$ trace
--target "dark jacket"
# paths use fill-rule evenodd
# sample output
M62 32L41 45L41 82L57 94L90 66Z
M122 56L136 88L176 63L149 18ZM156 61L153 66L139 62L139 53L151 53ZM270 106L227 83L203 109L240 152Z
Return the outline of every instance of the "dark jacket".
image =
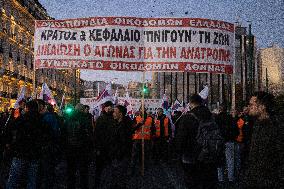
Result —
M274 118L265 120L261 121L258 121L254 124L249 156L248 168L245 175L243 179L245 184L244 188L282 188L284 187L283 183L284 179L283 170L283 162L284 158L283 154L284 136L284 129L283 125ZM282 182L282 185L279 184Z
M48 159L50 156L54 158L60 158L60 156L63 150L62 149L62 138L59 118L56 113L51 112L47 112L42 115L42 125L44 129L44 135L42 136L44 139L43 154L46 158L47 155Z
M125 116L121 122L116 122L115 126L113 129L112 144L110 148L110 155L111 159L113 159L122 160L126 158L130 159L131 155L132 145L132 137L133 131L132 127L134 123L128 116Z
M26 114L22 115L17 119L16 119L14 123L11 127L9 131L10 132L12 137L8 143L12 144L11 145L11 148L15 157L16 157L28 160L35 160L40 158L42 151L43 138L42 137L44 132L41 121L40 117L41 117L37 112L35 113L27 112Z
M51 112L47 112L42 115L42 124L46 131L48 135L50 141L58 141L58 140L60 137L61 133L60 129L59 120L57 118L56 114Z
M93 144L92 125L87 118L87 114L86 114L82 112L76 111L71 115L66 115L64 119L64 126L62 129L62 134L64 138L65 144L65 149L67 150L67 154L70 153L74 153L74 151L80 151L83 153L90 153L93 147Z
M198 106L193 109L188 113L182 116L180 120L179 127L176 137L176 147L177 151L180 155L182 158L184 162L190 163L194 163L197 157L199 150L197 147L196 136L198 131L198 127L199 125L198 120L204 120L202 121L210 120L212 115L208 108L204 106ZM197 121L192 115L193 113L198 119Z
M112 114L108 114L104 112L103 112L101 116L98 117L94 131L94 136L95 148L98 153L99 151L99 154L105 155L107 159L107 156L109 152L110 146L112 143L112 133L113 133L112 129L114 128L115 122L113 118Z
M236 138L239 134L239 130L236 123L231 115L225 112L222 112L215 116L215 120L219 127L221 134L226 142L231 142L235 141Z
M174 130L174 137L176 137L178 129L179 129L180 121L180 117L182 114L183 113L179 111L175 113L172 119L172 121L175 127Z
M5 113L2 113L0 117L0 139L1 145L6 146L4 145L11 142L10 138L11 139L12 138L11 134L12 133L8 131L10 131L12 126L14 125L15 119L11 114L10 118L9 119L9 115L6 111ZM6 121L8 120L8 122ZM7 125L6 123L7 122Z

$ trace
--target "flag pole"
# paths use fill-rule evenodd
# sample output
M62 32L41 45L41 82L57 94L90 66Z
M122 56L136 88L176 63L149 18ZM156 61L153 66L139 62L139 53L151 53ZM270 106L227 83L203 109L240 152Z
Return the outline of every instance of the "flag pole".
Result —
M142 151L141 155L142 153L141 162L142 163L141 170L141 175L144 176L144 172L145 160L145 148L144 133L144 125L142 125ZM143 89L144 89L145 85L145 71L143 71L142 82L142 101L141 103L142 107L141 111L142 109L142 118L144 121L145 123L144 117L145 117L144 113L145 109L144 107L145 101L145 97Z
M8 124L11 118L12 114L12 112L9 112L9 115L2 130L1 129L1 134L4 134L6 130Z
M34 95L36 99L36 71L35 66L35 62L34 60L34 64L33 75L33 97Z
M36 99L37 97L36 90L37 92L36 87L36 64L35 57L36 53L34 53L33 68L33 95L31 96L35 96ZM37 28L36 25L36 19L34 23L35 27L36 28ZM35 40L35 33L34 35L34 42Z
M232 98L231 96L232 100L231 109L234 113L235 115L236 105L236 77L235 79L236 75L236 69L235 71L236 65L235 59L236 55L236 50L234 47L233 67L233 71L231 80L232 82L232 87L231 85L232 91ZM251 90L253 90L252 88Z
M19 93L16 101L13 107L14 109L16 108L16 104L19 104L20 99L21 100L23 93L24 95L26 91L25 87L27 86L23 85L25 86L21 87L20 93ZM10 110L9 115L1 132L2 132L2 134L4 133L12 116L13 116L11 111Z
M65 96L65 92L64 91L61 101L61 103L59 108L61 111L63 103Z

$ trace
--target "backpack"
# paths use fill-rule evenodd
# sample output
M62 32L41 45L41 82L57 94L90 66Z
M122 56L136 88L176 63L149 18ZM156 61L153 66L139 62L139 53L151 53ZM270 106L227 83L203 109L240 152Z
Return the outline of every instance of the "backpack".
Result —
M197 116L193 114L191 114L198 122L199 124L197 134L195 139L198 147L197 161L204 163L210 163L217 164L221 163L224 159L224 145L225 143L218 126L215 121L213 117L209 120L204 121L197 118Z

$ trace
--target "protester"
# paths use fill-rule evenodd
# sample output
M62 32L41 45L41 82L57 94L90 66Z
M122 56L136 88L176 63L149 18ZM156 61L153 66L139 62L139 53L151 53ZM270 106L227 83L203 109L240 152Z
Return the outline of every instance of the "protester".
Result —
M222 104L221 103L219 112L216 116L215 119L217 124L218 124L220 131L222 135L225 140L225 161L223 165L222 166L218 168L218 178L220 182L224 182L227 181L225 177L226 175L230 185L233 185L234 180L235 181L236 177L235 173L237 173L236 169L237 155L238 154L239 154L238 146L235 139L239 135L239 131L237 126L233 119L232 115L227 112L226 104ZM225 174L225 171L227 171L227 174Z
M169 120L169 119L164 113L163 115L163 110L162 108L158 108L157 111L157 118L156 116L155 122L154 147L153 151L154 155L153 155L155 160L158 161L162 161L166 162L168 159L168 143L172 132L171 127Z
M283 153L284 155L283 147L284 141L283 123L279 123L277 116L275 116L274 108L275 104L273 95L265 92L256 92L251 98L249 104L249 115L253 117L255 121L253 126L253 130L249 155L248 169L247 169L243 178L242 177L243 188L283 188L284 174L283 175L284 167L284 163L283 162L284 158Z
M92 124L93 129L94 127L95 122L94 117L90 112L90 107L88 105L84 105L84 111L87 115L87 117Z
M198 137L197 135L199 130L201 130L205 133L211 133L209 130L203 130L203 128L200 128L202 123L208 123L211 128L212 125L211 131L217 131L217 127L212 121L212 116L208 108L202 105L203 101L199 95L195 94L189 97L189 103L191 111L186 114L181 118L179 128L177 132L176 141L177 145L176 146L182 162L185 174L185 181L188 188L206 188L211 189L216 187L218 179L217 178L217 168L218 164L215 161L220 157L207 157L212 154L206 154L206 152L210 152L208 148L206 151L199 140L199 136L202 136L200 131ZM208 144L213 141L207 140ZM217 136L217 132L212 133ZM212 158L214 161L208 161ZM206 127L203 125L205 129Z
M95 143L96 155L96 165L95 178L95 182L96 188L100 188L101 180L101 175L103 171L104 168L111 163L110 154L109 155L110 148L112 144L112 137L113 129L115 125L115 122L113 118L113 103L110 101L106 101L103 105L103 110L101 115L97 119L95 128L94 133L95 138L94 139Z
M174 134L174 138L176 136L180 121L181 115L182 117L182 112L180 111L174 111L172 118L172 120L175 126Z
M181 117L182 116L182 112L180 111L174 111L172 117L172 122L174 126L174 131L172 132L173 134L172 141L171 139L170 143L171 159L175 161L179 160L178 154L176 148L176 139L177 133L179 129Z
M117 105L114 109L113 116L116 122L113 131L113 140L112 144L110 148L110 157L112 161L109 170L111 176L107 176L107 181L102 188L126 188L128 180L127 177L127 171L129 167L130 163L132 146L132 136L133 132L132 127L134 123L128 116L126 107L121 105Z
M239 148L240 152L240 156L237 162L237 168L239 169L238 173L240 173L241 170L246 168L247 167L248 155L250 147L250 144L253 127L253 123L251 118L252 117L248 115L248 107L244 107L243 110L238 116L236 120L237 125L239 130L239 134L236 138L237 144Z
M1 114L0 127L0 150L1 148L0 155L0 185L4 186L6 183L9 173L9 171L11 163L13 157L12 156L10 145L10 144L5 143L7 142L7 139L12 138L10 130L11 130L11 127L18 118L19 117L15 118L15 110L14 108L10 108L9 113L8 111L4 112Z
M27 176L27 188L32 189L37 188L37 176L39 164L39 161L41 153L41 149L43 142L42 140L43 130L38 110L38 106L37 101L33 100L26 103L25 110L25 114L20 116L18 121L11 127L11 131L15 131L10 139L9 143L13 152L13 158L9 176L6 188L11 189L17 188L20 183L20 179L24 176Z
M84 108L82 104L77 104L74 112L65 115L64 127L62 131L65 139L65 146L67 165L67 188L69 189L76 188L76 170L79 169L80 179L80 189L88 189L88 167L90 159L89 155L90 155L93 149L92 123L87 119L87 115L84 112Z
M132 154L131 161L131 170L129 174L134 174L138 173L135 169L140 171L140 167L142 159L142 139L144 139L144 153L145 165L148 166L151 158L151 146L152 148L151 140L153 132L154 126L154 120L152 116L145 111L143 116L142 114L141 107L139 112L136 112L135 121L135 127L133 127L133 129L134 133L132 138L133 140ZM143 132L142 134L142 130L143 128Z
M60 123L55 113L51 104L45 103L43 100L39 99L37 100L39 107L39 111L41 115L42 127L43 125L44 132L42 138L43 136L44 141L42 155L42 170L43 174L42 175L43 177L41 183L42 188L47 188L45 189L53 188L55 183L56 169L56 167L59 163L62 158L62 151L61 136Z

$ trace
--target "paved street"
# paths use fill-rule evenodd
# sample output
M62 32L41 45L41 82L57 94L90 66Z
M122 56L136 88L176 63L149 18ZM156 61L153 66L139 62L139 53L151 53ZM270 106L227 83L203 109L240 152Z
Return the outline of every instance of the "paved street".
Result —
M170 188L175 189L181 189L185 188L182 178L182 172L179 166L175 163L168 164L162 163L155 164L151 163L152 164L145 168L145 175L142 177L139 173L141 172L137 172L133 176L129 176L127 183L127 187L135 189L135 188L144 189L161 189L165 188L166 189ZM56 168L56 172L55 189L66 189L66 164L63 160ZM90 188L93 188L94 184L94 179L95 164L91 163L89 172L90 180ZM104 179L109 174L107 169L104 175ZM77 181L77 188L79 188L79 181Z

